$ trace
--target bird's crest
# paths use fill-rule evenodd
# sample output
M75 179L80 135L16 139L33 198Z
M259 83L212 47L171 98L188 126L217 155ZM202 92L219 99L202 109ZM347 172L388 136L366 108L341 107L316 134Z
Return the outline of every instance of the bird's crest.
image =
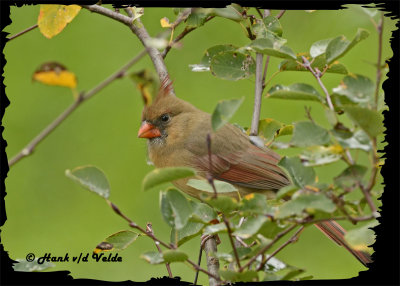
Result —
M172 83L173 83L170 79L168 75L162 80L156 100L161 99L161 98L171 94L173 89Z

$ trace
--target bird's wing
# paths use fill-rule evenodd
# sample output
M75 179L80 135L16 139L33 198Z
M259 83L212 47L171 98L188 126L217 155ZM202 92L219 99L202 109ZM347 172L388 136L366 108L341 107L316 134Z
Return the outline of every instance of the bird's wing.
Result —
M254 189L271 190L276 190L290 183L285 173L277 164L280 160L280 156L274 152L266 148L262 149L250 143L249 137L236 127L227 124L215 133L211 133L211 159L212 165L210 171L210 165L207 144L205 139L207 134L206 129L199 132L205 134L197 134L197 137L204 137L204 144L199 144L193 140L189 140L185 147L194 155L194 167L200 171L211 173L217 179L241 186ZM236 138L232 141L226 138L231 138Z

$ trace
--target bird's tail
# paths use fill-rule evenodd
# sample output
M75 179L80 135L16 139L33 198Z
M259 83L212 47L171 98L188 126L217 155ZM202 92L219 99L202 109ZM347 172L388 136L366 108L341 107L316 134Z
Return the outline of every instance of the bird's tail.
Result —
M367 264L372 262L371 255L366 252L353 249L346 241L344 237L346 230L339 224L336 221L330 220L314 224L317 228L321 230L324 234L339 245L344 247L353 255L365 266L367 266Z

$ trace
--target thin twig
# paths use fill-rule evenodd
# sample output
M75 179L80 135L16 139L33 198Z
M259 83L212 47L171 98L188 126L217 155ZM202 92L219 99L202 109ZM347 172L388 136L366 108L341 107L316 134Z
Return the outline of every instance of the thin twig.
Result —
M303 64L302 62L303 67L304 67L310 71L317 80L320 86L323 90L326 96L326 98L329 108L333 111L334 111L334 107L331 100L329 93L326 88L324 84L322 83L321 78L322 73L316 68L315 72L314 70L311 66L310 62L308 61L306 57L302 56Z
M252 136L257 136L258 134L258 130L260 117L260 113L262 98L262 85L263 87L262 76L263 56L261 53L257 53L256 56L256 70L255 91L255 96L254 101L253 114L250 132L251 137Z
M268 244L261 249L244 265L239 269L239 272L241 272L248 267L256 260L259 255L263 254L274 244L283 236L288 233L292 230L298 225L294 224L293 225L281 232L277 234L273 240Z
M135 64L146 54L146 50L143 50L137 55L122 67L118 70L89 91L85 93L81 93L77 99L67 108L52 122L44 129L30 142L16 155L11 159L10 159L8 163L10 167L23 158L31 154L39 143L45 138L57 127L80 105L84 102L103 89L112 82L116 79L122 76L129 68Z
M378 48L377 67L376 78L375 97L375 104L374 109L376 110L378 105L378 101L380 85L382 74L381 68L382 48L383 26L384 20L384 14L385 13L381 12L381 18L379 22L376 27L376 29L378 33Z
M152 225L149 221L146 226L146 232L149 234L154 235L154 232L152 228ZM170 278L174 278L173 277L171 270L170 265L171 264L167 263L165 264ZM157 241L155 241L155 244L160 254L162 254L162 250L159 244L161 244Z
M266 58L266 62L265 63L263 75L262 80L262 90L264 90L266 86L265 80L266 78L268 68L270 57L271 56L267 56Z
M288 245L297 241L298 240L298 236L300 233L304 228L304 226L301 226L287 241L280 246L272 253L265 259L263 259L259 266L257 270L258 271L262 270L267 262L284 248Z
M28 32L38 27L38 24L36 24L18 33L7 38L6 39L7 43L8 42Z
M280 13L275 17L278 19L279 19L283 16L286 11L287 10L281 10Z

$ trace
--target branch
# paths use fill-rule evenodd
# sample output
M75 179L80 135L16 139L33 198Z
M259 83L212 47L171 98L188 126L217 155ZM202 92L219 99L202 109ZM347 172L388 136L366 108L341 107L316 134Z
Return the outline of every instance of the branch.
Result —
M257 258L258 256L263 254L275 243L283 236L292 230L296 227L296 224L293 224L292 226L281 232L276 235L274 239L260 250L243 266L239 269L239 272L241 272L246 268L250 266Z
M376 79L375 96L375 107L374 105L375 110L377 109L379 93L380 84L382 75L381 68L382 48L383 25L384 21L384 14L385 13L381 12L381 18L379 22L376 26L376 29L378 33L378 48L377 67Z
M256 70L255 91L255 95L253 113L252 121L251 125L250 134L252 136L257 136L258 134L259 121L262 97L262 89L263 84L262 79L262 74L263 56L261 53L257 53L256 56Z
M204 251L206 252L207 264L207 268L209 271L209 285L211 286L215 286L220 285L219 271L219 267L220 267L218 258L211 254L218 252L217 251L217 244L215 238L211 237L213 238L207 239L204 243Z
M287 10L281 10L280 13L275 17L278 19L280 19L286 11Z
M86 93L81 93L77 99L63 112L51 123L44 129L30 142L16 155L11 159L8 163L10 167L23 158L31 154L39 143L45 138L57 127L79 106L84 102L103 89L112 82L116 79L121 77L129 68L135 64L146 54L145 49L137 55L117 71L111 75L92 89Z
M333 112L334 110L334 109L329 93L324 85L321 80L322 73L316 68L316 71L312 68L310 62L305 58L307 57L302 56L303 61L302 66L309 70L317 80L320 86L323 90L326 96L326 99L329 107Z
M36 24L32 26L14 35L7 38L6 39L7 43L8 42L28 32L38 27L38 24Z
M298 235L303 231L304 227L305 226L301 226L295 233L292 237L291 237L284 243L274 251L274 252L261 262L257 270L258 271L262 270L267 262L284 248L288 245L297 241L298 239Z
M151 223L147 223L146 230L147 233L153 235L154 235L154 232L152 228L152 224ZM166 263L166 267L170 278L174 278L173 277L171 270L170 265L169 263ZM160 246L158 245L161 244L157 241L155 241L155 244L160 254L162 254L162 251Z

